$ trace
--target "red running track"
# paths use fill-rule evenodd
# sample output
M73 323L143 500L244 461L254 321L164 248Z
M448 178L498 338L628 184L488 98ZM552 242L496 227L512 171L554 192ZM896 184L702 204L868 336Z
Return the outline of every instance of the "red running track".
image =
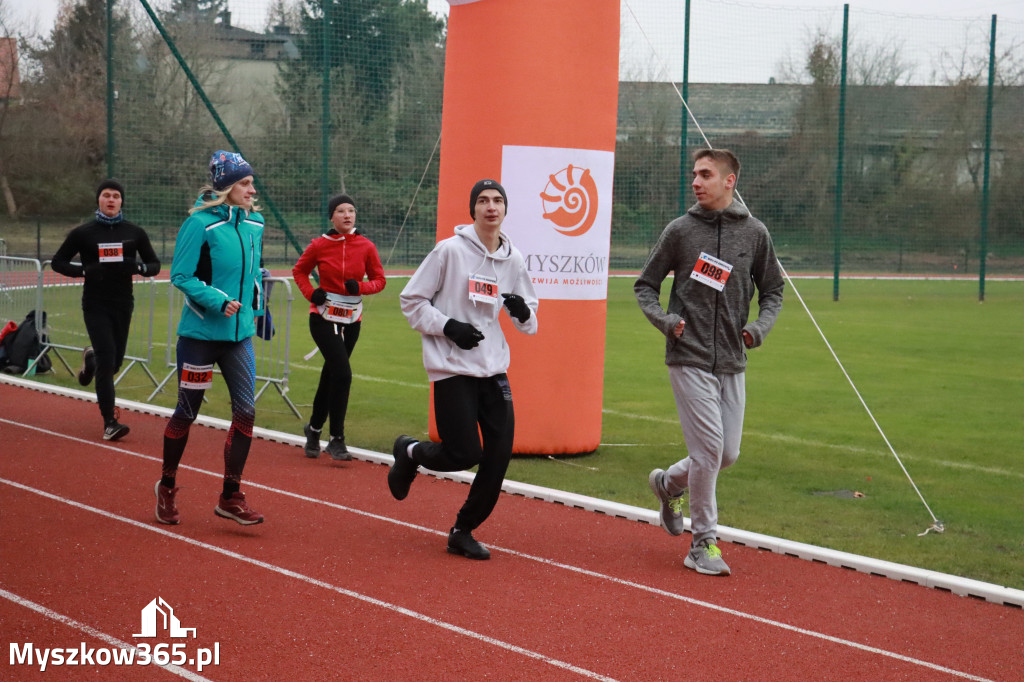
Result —
M420 475L405 502L393 501L386 488L386 466L364 461L307 460L299 447L255 440L242 486L252 505L266 516L266 523L246 528L212 514L221 485L223 431L195 425L178 478L181 526L169 527L155 523L153 486L159 475L164 418L125 412L133 431L120 443L103 443L95 404L0 383L0 626L5 646L0 679L189 679L658 680L696 676L722 680L873 680L1024 679L1024 611L896 581L730 544L723 545L734 576L710 579L682 567L686 541L653 526L508 494L476 536L493 550L491 561L475 562L445 553L446 532L467 491L466 484ZM167 670L149 666L47 666L17 662L30 642L35 649L101 649L162 643L185 643L182 659L219 646L219 662L197 673L195 664ZM182 627L196 628L195 637L172 639L163 630L156 639L141 639L141 609L159 596L172 608Z

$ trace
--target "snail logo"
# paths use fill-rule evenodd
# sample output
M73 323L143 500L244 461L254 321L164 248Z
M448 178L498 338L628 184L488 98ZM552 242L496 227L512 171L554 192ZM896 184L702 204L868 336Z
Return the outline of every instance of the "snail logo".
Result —
M589 169L582 169L571 165L550 176L548 184L540 194L543 204L543 218L552 221L559 233L569 237L576 237L584 234L593 226L597 216L598 206L598 189Z

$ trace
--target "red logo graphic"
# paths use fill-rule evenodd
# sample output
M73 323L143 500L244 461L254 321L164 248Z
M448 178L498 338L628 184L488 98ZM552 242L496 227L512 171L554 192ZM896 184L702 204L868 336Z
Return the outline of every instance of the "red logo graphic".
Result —
M570 164L567 168L549 176L549 182L540 196L543 202L543 218L550 220L561 234L571 237L583 235L594 225L598 208L598 190L589 169L577 168Z

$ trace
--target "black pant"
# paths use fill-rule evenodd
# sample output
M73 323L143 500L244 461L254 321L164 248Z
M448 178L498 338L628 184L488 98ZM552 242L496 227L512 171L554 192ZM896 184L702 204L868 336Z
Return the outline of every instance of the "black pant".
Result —
M114 375L120 369L125 355L133 308L133 299L102 303L83 300L82 306L85 324L95 356L95 387L99 409L106 424L114 419L115 398Z
M422 442L414 447L414 459L418 464L436 471L459 471L480 465L465 502L458 514L455 526L458 530L473 531L486 520L495 507L511 457L514 433L514 409L507 375L501 374L486 378L455 376L434 383L434 403L436 424L442 443Z
M361 322L346 324L334 323L323 319L319 314L311 313L309 317L309 326L311 335L324 359L318 387L313 402L310 424L314 429L321 429L326 419L330 419L330 433L331 437L344 438L344 427L352 380L352 372L349 360L359 337Z

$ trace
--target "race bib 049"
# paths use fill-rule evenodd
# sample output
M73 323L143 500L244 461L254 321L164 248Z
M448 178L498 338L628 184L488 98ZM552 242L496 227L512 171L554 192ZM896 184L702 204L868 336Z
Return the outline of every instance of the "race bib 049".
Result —
M490 303L496 303L498 299L498 293L497 278L478 274L473 274L469 276L468 285L468 295L470 300L475 302Z

